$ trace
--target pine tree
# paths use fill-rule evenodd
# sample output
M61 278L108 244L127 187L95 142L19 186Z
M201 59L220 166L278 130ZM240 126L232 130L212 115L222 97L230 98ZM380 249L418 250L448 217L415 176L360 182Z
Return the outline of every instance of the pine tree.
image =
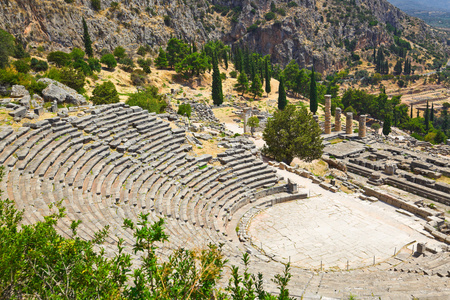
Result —
M278 109L282 110L286 107L287 103L287 101L285 89L284 84L284 79L282 75L280 78L279 85L278 94Z
M252 80L252 84L250 88L251 93L255 96L253 97L256 98L256 96L261 97L263 92L262 85L260 81L260 79L259 74L256 74L253 81Z
M87 24L83 16L82 20L83 30L83 39L85 47L85 52L88 57L93 57L92 41L91 41L88 29Z
M222 85L218 63L217 55L215 53L213 56L213 65L212 86L212 97L214 105L221 105L223 102L223 96Z
M312 69L310 85L310 111L315 115L317 111L318 107L317 91L317 87L315 77L314 67L313 65Z
M271 76L269 66L269 60L267 57L265 60L265 91L267 94L268 95L271 91L271 84L270 86Z
M383 135L388 136L390 134L391 130L391 121L390 116L386 116L386 117L383 124L383 129L382 131Z
M242 92L242 97L246 91L247 92L249 84L249 82L245 72L241 72L238 77L237 80L237 84L235 84L235 87L238 92Z
M160 47L158 56L155 60L155 65L157 68L164 69L168 67L168 63L167 58L166 51L165 51Z
M427 100L427 103L424 117L425 121L426 132L430 131L429 130L429 103Z

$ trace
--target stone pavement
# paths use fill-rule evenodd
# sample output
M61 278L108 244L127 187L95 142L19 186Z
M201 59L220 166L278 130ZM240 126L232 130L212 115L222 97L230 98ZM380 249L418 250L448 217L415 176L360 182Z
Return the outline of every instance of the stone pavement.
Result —
M300 185L306 185L310 191L310 198L277 205L266 210L256 216L251 223L248 232L252 238L252 242L257 246L262 245L264 251L268 254L275 255L275 259L282 261L290 260L295 265L306 268L320 269L321 263L324 269L346 269L348 259L350 269L372 265L374 256L376 263L389 259L404 246L413 242L426 242L431 246L438 243L424 235L422 220L415 217L410 217L396 212L395 208L380 202L373 203L360 200L353 195L349 195L342 192L332 193L321 188L307 179L283 170L278 170L278 174L287 177Z

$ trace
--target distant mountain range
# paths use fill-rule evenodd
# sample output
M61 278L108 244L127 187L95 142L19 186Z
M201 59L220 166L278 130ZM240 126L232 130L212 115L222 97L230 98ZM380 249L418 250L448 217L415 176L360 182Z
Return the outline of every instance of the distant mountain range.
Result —
M427 23L432 26L443 28L450 28L450 0L434 0L430 1L416 0L387 0L392 4L401 9L410 15L423 19Z

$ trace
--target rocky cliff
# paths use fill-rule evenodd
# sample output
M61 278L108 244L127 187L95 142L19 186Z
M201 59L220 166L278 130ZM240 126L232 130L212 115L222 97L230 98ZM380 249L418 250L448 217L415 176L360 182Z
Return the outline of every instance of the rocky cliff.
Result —
M349 49L345 47L346 43L353 42L356 49L393 43L392 35L386 30L386 23L418 39L424 39L433 44L435 52L442 53L447 50L439 33L429 27L419 20L408 16L384 0L295 0L290 2L275 0L129 0L100 0L101 6L99 10L94 10L90 0L3 0L0 4L0 27L23 39L32 47L42 45L48 50L82 47L82 17L86 19L96 52L105 49L110 50L120 45L132 51L145 44L149 45L155 50L166 43L170 36L174 36L201 43L208 40L221 39L230 44L242 44L264 55L271 54L274 62L284 65L294 58L302 66L309 66L314 58L319 71L341 68L349 54Z

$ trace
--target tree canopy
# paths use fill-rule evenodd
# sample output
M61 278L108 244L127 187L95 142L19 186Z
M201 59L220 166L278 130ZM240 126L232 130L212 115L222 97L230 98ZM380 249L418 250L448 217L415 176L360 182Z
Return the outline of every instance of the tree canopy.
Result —
M100 85L97 85L93 91L92 96L90 100L92 101L94 105L107 104L115 103L119 102L119 96L116 89L114 84L110 81L107 81Z
M305 107L301 107L297 108L292 105L287 105L284 110L279 110L275 112L273 117L268 120L266 127L263 133L263 138L266 143L263 149L264 154L274 158L278 161L282 161L289 165L295 157L308 161L320 158L324 147L322 143L321 130L318 124L314 120L312 114L308 113Z

